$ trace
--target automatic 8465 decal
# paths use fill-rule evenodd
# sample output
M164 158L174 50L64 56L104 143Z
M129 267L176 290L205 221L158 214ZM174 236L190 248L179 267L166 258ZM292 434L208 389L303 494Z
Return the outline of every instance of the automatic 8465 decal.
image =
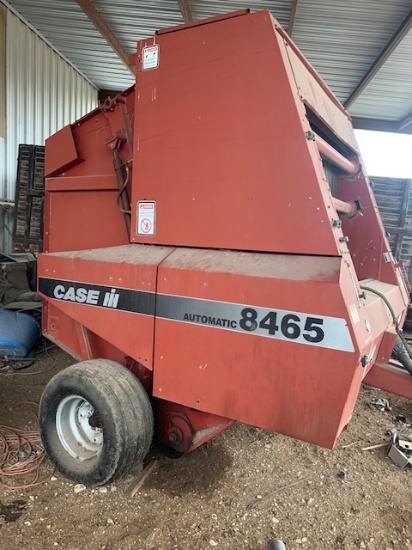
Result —
M264 335L265 330L269 336L274 336L280 331L283 336L287 339L296 340L302 336L305 341L312 343L319 343L324 340L325 334L323 329L324 319L319 317L306 317L291 313L287 313L282 315L276 311L269 311L263 318L259 319L258 313L255 308L247 307L242 310L239 325L243 330L250 332L257 332Z
M309 345L345 351L355 351L345 318L340 318L278 309L274 310L257 306L177 296L157 294L156 316L166 319L242 333L246 335L259 336Z

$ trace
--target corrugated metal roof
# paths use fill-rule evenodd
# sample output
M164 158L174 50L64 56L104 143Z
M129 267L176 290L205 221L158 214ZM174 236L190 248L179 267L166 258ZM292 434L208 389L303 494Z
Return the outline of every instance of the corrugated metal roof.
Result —
M291 11L292 4L291 0L271 0L267 1L253 0L249 1L237 0L217 0L213 1L205 0L191 0L190 3L194 19L199 19L211 17L217 15L223 14L242 9L250 9L254 11L266 10L270 10L273 15L281 24L285 28L287 28Z
M174 0L141 0L138 2L127 0L122 0L114 2L111 0L100 0L93 2L99 12L108 23L115 34L127 52L131 53L136 51L136 43L138 40L153 36L156 30L167 27L182 24L183 20L179 7L178 2Z
M317 1L299 2L293 34L293 39L340 101L344 102L375 60L405 18L411 8L410 0L377 1L373 0L347 0L343 2L332 2L328 0L315 0Z
M293 39L338 98L343 102L347 99L401 24L412 8L410 0L346 0L342 2L327 0L298 0L293 35ZM7 0L17 10L69 59L99 88L110 89L123 89L134 81L129 71L82 11L76 0ZM408 92L408 82L412 80L412 37L408 35L349 110L354 116L396 121L412 111L412 100ZM115 3L111 0L92 0L94 5L115 34L127 53L135 52L136 40L152 36L157 29L181 24L183 20L177 0L120 0ZM193 17L199 19L248 7L254 11L269 9L286 30L289 24L293 0L189 0Z
M390 120L401 120L412 112L412 33L410 32L379 71L360 97L353 105L351 109L352 116L361 116L371 118L380 118ZM388 102L390 105L390 111L388 108Z

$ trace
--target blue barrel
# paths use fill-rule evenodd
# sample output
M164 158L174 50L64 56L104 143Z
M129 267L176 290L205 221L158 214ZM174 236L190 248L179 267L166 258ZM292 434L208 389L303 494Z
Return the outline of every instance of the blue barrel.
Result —
M30 351L40 335L40 329L38 324L34 318L28 314L0 309L0 357L25 357Z

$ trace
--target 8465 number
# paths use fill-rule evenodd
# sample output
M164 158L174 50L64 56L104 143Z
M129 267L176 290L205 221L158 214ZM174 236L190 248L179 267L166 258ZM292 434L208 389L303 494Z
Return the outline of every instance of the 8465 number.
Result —
M302 336L307 342L316 343L322 342L325 336L323 328L324 319L315 317L306 317L302 318L295 314L290 313L282 316L277 311L271 311L264 316L260 321L258 318L258 312L253 308L244 308L241 312L241 317L239 325L243 330L250 332L256 331L258 328L268 332L269 335L274 336L279 330L284 337L292 340L296 340Z

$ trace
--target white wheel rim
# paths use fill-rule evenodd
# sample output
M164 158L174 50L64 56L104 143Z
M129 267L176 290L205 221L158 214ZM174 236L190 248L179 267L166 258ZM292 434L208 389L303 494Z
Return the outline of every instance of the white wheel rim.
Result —
M58 407L56 415L56 425L58 436L63 447L70 456L81 461L90 460L94 458L101 452L103 445L103 431L102 427L98 426L98 416L93 406L86 400L82 397L77 395L72 395L63 399Z

